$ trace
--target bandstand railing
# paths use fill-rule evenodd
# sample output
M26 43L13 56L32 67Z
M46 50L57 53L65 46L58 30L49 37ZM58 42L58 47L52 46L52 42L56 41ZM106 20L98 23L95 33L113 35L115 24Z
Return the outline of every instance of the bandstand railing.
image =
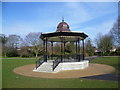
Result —
M36 70L44 61L42 56L41 58L38 58L40 59L36 61Z
M63 62L78 62L82 60L84 60L84 55L82 54L80 55L63 55Z
M57 67L60 62L77 62L84 60L84 54L80 54L82 55L56 55L57 57L53 62L52 68L53 66L53 72L56 67ZM61 60L62 57L62 61Z
M53 66L52 64L53 72L54 70L58 65L60 62L80 62L78 61L84 60L84 55L83 54L79 55L55 55L53 56L57 58L53 61ZM38 58L40 59L36 61L36 69L41 65L43 65L41 64L45 62L43 57L40 57L42 58ZM61 60L62 57L62 61Z
M61 61L60 56L58 56L55 60L54 62L53 60L53 66L52 64L53 70L54 72L54 70L58 65Z

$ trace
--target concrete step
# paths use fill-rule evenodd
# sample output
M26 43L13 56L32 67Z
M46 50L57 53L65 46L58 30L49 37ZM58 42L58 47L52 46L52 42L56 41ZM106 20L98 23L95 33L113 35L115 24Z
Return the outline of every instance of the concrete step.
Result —
M52 68L52 63L48 62L44 62L41 66L37 68L37 71L42 72L52 72L53 71Z

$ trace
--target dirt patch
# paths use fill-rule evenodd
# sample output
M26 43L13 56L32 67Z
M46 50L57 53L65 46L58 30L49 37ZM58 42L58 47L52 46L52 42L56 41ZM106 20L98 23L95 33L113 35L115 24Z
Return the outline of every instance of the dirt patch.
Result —
M88 65L90 66L86 68L81 70L70 70L62 71L57 73L53 73L39 72L34 72L33 69L35 68L35 64L22 66L14 69L13 71L18 74L26 76L34 77L45 78L76 78L89 76L98 75L104 74L111 73L115 70L115 68L111 66L102 64L92 64L94 63Z

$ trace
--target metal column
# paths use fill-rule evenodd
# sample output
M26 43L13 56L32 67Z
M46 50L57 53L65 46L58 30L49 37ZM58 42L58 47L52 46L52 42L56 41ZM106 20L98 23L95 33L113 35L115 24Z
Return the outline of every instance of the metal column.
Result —
M62 46L62 39L61 42L61 63L63 60L62 51L63 47Z
M51 42L51 45L52 49L51 47L52 51L51 49L52 53L51 56L53 60L53 42Z
M78 59L80 62L80 38L78 38Z
M83 44L83 61L84 59L84 39L82 40Z
M45 42L47 41L43 40L43 58L45 62L46 53L45 48Z
M45 62L47 62L47 57L48 59L47 52L47 37L46 40L46 49L45 58Z

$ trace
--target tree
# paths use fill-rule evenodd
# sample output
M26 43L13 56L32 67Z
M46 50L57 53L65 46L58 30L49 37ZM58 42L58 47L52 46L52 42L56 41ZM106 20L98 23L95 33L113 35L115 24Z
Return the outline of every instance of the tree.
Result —
M65 52L72 54L75 54L75 47L74 42L71 42L67 44L66 43Z
M61 44L57 43L55 44L54 45L54 55L60 55L61 52L60 45Z
M26 36L24 40L24 44L27 46L28 46L32 47L29 49L34 53L35 53L36 58L41 50L42 52L42 40L38 37L42 34L39 32L37 33L30 33Z
M12 34L13 35L9 35L7 38L6 47L7 52L7 56L13 57L14 56L18 56L17 52L17 48L18 48L21 42L22 38L18 35Z
M31 47L25 46L23 48L22 46L18 52L18 55L19 53L20 57L30 57L34 56L32 52L31 54L31 51L28 49Z
M19 47L17 46L20 45L22 38L18 35L12 34L7 37L7 39L8 37L6 45L8 47L15 48Z
M118 47L120 44L120 17L119 15L118 19L114 24L111 30L110 29L110 33L113 39L115 45L116 44Z
M85 52L90 56L94 55L94 48L92 44L90 39L87 39L85 45Z
M7 43L7 38L4 34L0 34L0 43L4 45L5 45L6 41Z
M112 38L111 35L107 34L105 35L99 35L96 39L97 46L98 50L104 54L105 54L105 52L109 53L111 48L112 48L113 44L112 42Z
M5 56L6 58L6 46L5 45L7 41L7 37L3 34L0 34L0 52L1 50L0 54L1 56Z

